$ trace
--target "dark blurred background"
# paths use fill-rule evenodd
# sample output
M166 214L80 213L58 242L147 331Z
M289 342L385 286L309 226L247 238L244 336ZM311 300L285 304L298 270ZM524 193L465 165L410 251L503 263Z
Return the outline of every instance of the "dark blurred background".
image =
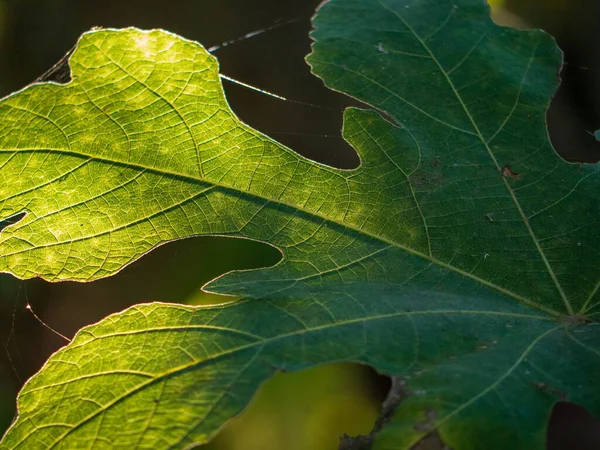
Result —
M229 82L223 83L231 106L243 121L308 157L336 167L351 168L359 164L355 153L341 138L342 110L356 102L325 88L320 80L312 75L303 58L310 50L310 21L319 0L106 0L102 2L75 0L0 0L0 98L31 83L61 58L74 45L80 34L94 26L117 27L163 28L198 42L209 48L264 28L276 27L259 35L217 49L222 74L305 104L285 102ZM22 281L0 274L0 435L13 419L16 394L25 380L36 372L51 353L66 343L36 320L25 307L29 301L37 316L69 338L82 327L136 303L158 301L204 304L224 301L219 297L201 293L203 283L229 270L272 265L280 259L280 253L267 245L236 239L205 237L173 242L150 253L115 276L91 284L68 283L52 284L37 280ZM390 382L367 367L351 364L333 364L294 374L277 375L262 388L245 414L227 425L210 449L312 450L336 448L339 435L369 433ZM549 113L551 136L559 152L568 160L593 161L600 159L600 149L593 132L600 128L600 33L598 0L497 0L493 2L497 22L513 26L540 26L553 34L566 52L565 79ZM600 436L592 437L600 425L584 411L566 403L557 407L551 424L550 449L600 448ZM594 446L585 448L586 439Z

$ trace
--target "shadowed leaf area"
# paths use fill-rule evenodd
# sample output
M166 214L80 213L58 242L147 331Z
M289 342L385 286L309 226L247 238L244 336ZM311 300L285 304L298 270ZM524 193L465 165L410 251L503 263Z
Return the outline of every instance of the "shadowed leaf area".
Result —
M18 398L19 416L2 440L1 448L184 448L209 441L224 423L245 407L259 385L278 370L294 371L331 361L359 361L387 374L403 377L408 395L376 438L375 449L408 449L434 429L452 449L543 449L550 408L559 400L572 401L600 414L600 364L598 224L599 175L596 165L569 165L556 155L548 140L545 112L557 85L561 55L552 38L540 31L518 31L493 25L483 0L329 0L316 14L313 51L306 60L327 85L373 106L374 110L346 109L343 135L361 156L360 168L345 171L314 163L244 125L232 114L222 92L216 60L197 44L162 31L100 30L83 35L70 59L73 80L66 85L34 84L0 102L0 217L28 213L0 234L0 269L22 277L89 281L110 275L162 243L202 233L241 237L268 243L282 250L283 260L272 268L228 273L205 286L208 291L243 297L231 304L209 307L156 304L138 305L84 329L25 385Z

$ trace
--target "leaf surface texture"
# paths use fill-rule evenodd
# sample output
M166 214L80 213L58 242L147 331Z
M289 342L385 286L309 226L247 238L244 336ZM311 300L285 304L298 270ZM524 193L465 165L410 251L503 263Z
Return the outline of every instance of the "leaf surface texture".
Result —
M70 61L73 80L65 85L33 85L0 102L0 213L3 218L26 211L25 218L0 234L0 269L22 277L89 281L112 274L158 245L187 236L213 234L249 238L280 248L284 259L272 268L226 274L208 284L209 291L244 297L226 306L196 308L163 304L139 305L82 330L69 346L56 353L19 394L19 417L2 440L2 448L182 448L208 441L227 420L242 410L260 384L276 370L295 370L330 361L361 361L389 374L404 376L409 395L376 441L379 449L408 449L433 428L454 449L543 448L546 422L552 405L562 397L600 413L600 332L595 321L599 314L598 201L600 194L597 165L569 165L556 155L548 139L544 114L558 83L559 49L547 34L501 28L491 23L486 5L480 0L329 0L316 14L313 51L306 60L328 86L360 99L376 110L347 109L344 118L344 137L359 153L362 166L349 172L314 163L244 125L231 112L223 95L216 60L197 44L162 31L102 30L83 35Z

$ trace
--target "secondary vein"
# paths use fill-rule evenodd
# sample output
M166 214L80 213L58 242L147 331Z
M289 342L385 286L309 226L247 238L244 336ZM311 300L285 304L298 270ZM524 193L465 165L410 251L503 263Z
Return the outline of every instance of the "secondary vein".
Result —
M476 122L462 99L450 77L428 45L399 13L384 3L383 0L378 0L381 6L396 16L413 35L430 55L449 85L472 125L476 135L481 141L500 175L502 167L498 162L488 143L481 132ZM503 184L511 197L526 228L549 274L552 279L569 315L573 315L574 311L566 295L537 238L512 188L506 179L502 177ZM537 47L534 47L529 61L528 66L534 58Z

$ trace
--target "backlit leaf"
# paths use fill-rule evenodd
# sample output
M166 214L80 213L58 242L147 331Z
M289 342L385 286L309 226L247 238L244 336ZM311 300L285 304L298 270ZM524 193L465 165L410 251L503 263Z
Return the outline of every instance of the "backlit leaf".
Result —
M558 84L559 50L548 34L497 27L490 21L488 7L479 0L329 0L317 12L310 65L328 86L363 100L378 111L346 110L343 135L361 156L361 167L347 172L311 162L241 123L230 111L220 85L216 61L198 45L161 31L105 30L84 34L70 60L74 80L65 86L46 84L32 86L0 102L0 213L3 218L26 211L26 217L0 234L0 267L22 278L38 276L53 280L91 280L114 273L161 243L202 233L251 238L280 248L284 259L272 268L226 274L207 285L208 290L244 298L225 306L198 308L161 304L139 305L82 330L70 345L59 351L19 394L19 417L2 441L2 448L184 448L209 440L226 420L242 410L260 384L276 370L295 370L330 361L361 361L389 374L404 376L409 394L375 444L382 449L407 449L434 428L453 449L542 449L550 409L559 398L574 401L600 414L600 365L598 223L600 188L597 165L569 165L556 155L548 139L544 112Z

